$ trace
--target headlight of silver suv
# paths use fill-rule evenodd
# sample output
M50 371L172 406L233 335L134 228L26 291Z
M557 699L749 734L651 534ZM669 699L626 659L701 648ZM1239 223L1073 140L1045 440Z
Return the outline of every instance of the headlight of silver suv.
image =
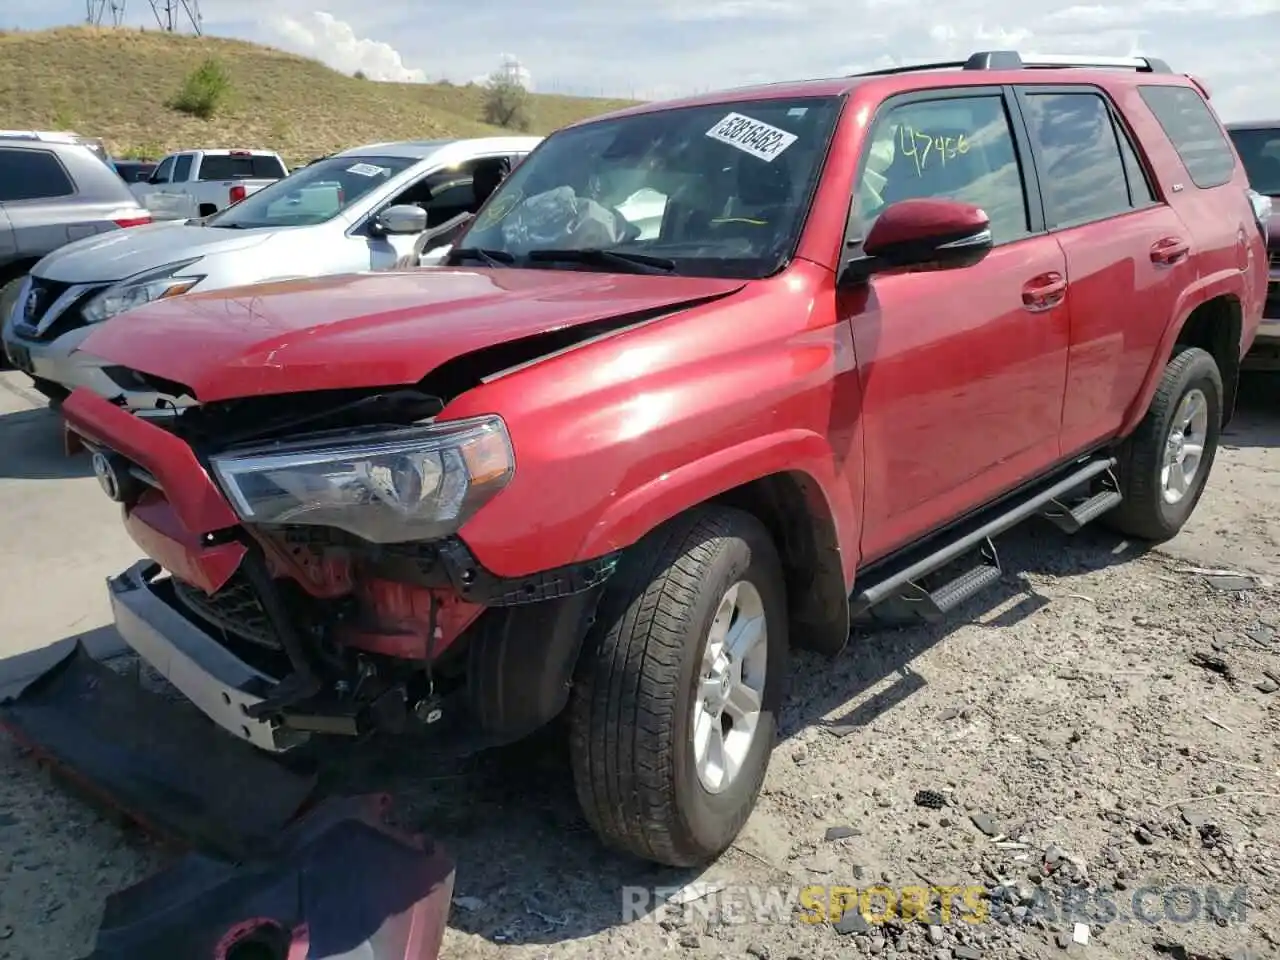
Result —
M211 458L211 467L240 517L247 522L271 525L298 524L337 528L374 543L394 543L437 539L451 534L508 484L514 473L514 454L505 426L499 417L488 416L342 437L329 436L232 451Z
M204 279L204 275L195 275L184 272L201 258L193 258L143 272L116 283L90 299L81 312L86 322L93 323L100 322L146 303L186 293Z

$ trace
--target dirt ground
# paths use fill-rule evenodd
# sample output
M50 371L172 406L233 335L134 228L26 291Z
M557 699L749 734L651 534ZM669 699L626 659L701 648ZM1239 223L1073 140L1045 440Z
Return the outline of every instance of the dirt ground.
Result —
M348 787L392 790L404 820L442 841L459 862L454 910L443 956L453 960L684 956L811 960L853 956L956 958L1246 958L1280 954L1280 396L1280 377L1252 377L1199 510L1182 537L1150 553L1098 529L1071 537L1032 523L999 540L1006 576L1000 589L940 625L859 634L836 663L797 657L783 727L758 810L731 852L698 876L657 869L603 853L581 819L556 740L453 763L434 763L385 748L348 772ZM0 959L61 960L89 952L105 895L155 870L170 854L135 830L124 830L54 784L9 742L0 740ZM838 888L869 889L870 921L851 908L838 923L816 922L799 906ZM902 910L921 887L934 890L928 917ZM100 600L77 593L57 598L65 617ZM676 888L683 905L646 909ZM0 581L18 555L0 548ZM623 924L625 904L639 905L642 918Z

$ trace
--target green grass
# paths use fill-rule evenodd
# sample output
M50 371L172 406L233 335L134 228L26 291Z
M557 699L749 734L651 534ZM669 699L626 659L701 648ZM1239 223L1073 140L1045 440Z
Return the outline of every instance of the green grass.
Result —
M484 122L484 89L474 85L380 83L344 75L314 60L241 41L127 28L70 27L38 32L0 32L0 126L8 128L67 129L103 138L114 156L155 158L175 149L210 147L264 148L279 151L291 165L366 142L492 135L503 131ZM629 105L627 101L543 95L531 96L531 133L547 133L565 124ZM191 72L212 57L225 69L231 83L207 119L176 109Z

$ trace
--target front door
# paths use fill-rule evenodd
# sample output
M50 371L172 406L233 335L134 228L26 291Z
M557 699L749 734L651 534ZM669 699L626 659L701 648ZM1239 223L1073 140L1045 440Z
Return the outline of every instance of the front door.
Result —
M858 177L854 234L863 237L880 209L898 200L942 196L980 206L990 217L995 247L979 265L963 269L875 276L865 289L842 294L841 310L851 324L861 383L865 478L862 557L871 561L1023 482L1057 460L1070 328L1065 303L1066 259L1056 239L1044 233L1038 211L1028 208L1022 173L1029 167L1015 139L1005 92L998 88L968 88L897 98L880 109L869 135L870 147Z

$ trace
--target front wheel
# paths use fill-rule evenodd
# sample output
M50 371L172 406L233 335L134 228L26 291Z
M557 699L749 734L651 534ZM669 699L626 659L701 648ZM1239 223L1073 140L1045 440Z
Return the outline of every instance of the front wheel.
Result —
M785 587L779 557L768 532L756 518L739 510L713 507L688 512L646 537L628 552L602 600L598 619L581 661L570 708L572 762L578 797L588 821L609 846L655 862L676 867L698 866L715 858L732 843L755 805L771 755L787 669L787 627Z
M1103 520L1121 533L1156 542L1169 540L1179 532L1200 500L1215 456L1221 430L1224 392L1220 371L1212 356L1200 348L1184 347L1169 361L1144 419L1121 448L1119 458L1122 503Z

